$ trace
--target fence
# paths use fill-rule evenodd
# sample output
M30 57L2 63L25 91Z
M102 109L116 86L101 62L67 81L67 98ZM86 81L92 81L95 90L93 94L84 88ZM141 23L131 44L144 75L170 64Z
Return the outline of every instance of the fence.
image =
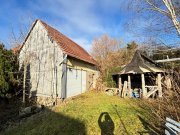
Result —
M169 118L166 118L166 122L165 127L166 127L165 131L165 135L180 135L180 123L173 120Z

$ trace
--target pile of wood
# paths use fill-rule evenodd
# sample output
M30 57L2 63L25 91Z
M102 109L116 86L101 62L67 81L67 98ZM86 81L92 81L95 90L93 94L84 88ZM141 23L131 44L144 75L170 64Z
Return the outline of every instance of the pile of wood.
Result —
M120 91L119 88L105 88L105 93L110 96L112 96L119 95Z

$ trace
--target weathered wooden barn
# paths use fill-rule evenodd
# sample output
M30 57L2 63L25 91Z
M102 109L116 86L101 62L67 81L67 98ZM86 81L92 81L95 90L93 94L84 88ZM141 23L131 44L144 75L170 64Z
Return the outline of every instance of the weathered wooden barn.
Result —
M165 72L160 68L158 67L156 63L138 50L135 53L133 58L131 62L127 65L118 73L113 74L113 76L115 80L118 87L119 87L121 96L138 97L148 98L149 97L162 97L162 83L161 85L162 74Z
M78 95L95 86L97 75L98 77L98 71L96 67L96 62L84 49L67 37L41 20L36 20L33 24L21 48L19 53L19 57L20 69L24 69L26 73L26 89L26 93L29 89L28 93L30 97L35 96L37 97L38 102L45 101L44 99L53 99L57 98L62 99L67 98Z

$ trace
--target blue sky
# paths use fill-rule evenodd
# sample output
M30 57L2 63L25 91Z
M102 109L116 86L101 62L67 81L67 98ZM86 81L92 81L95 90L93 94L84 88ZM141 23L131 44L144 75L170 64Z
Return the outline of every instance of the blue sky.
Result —
M135 14L127 9L123 6L127 4L128 0L1 0L0 11L0 41L4 43L8 49L10 46L10 40L12 36L12 29L17 36L19 33L20 29L29 29L30 23L36 19L40 19L44 21L58 30L82 46L87 50L90 51L90 47L93 39L99 37L104 34L107 34L114 38L124 41L124 44L133 40L140 42L146 38L142 35L138 36L132 32L127 29L126 24L129 21L133 18ZM136 24L140 26L146 25L149 22L143 18L136 18ZM167 41L171 42L170 40Z

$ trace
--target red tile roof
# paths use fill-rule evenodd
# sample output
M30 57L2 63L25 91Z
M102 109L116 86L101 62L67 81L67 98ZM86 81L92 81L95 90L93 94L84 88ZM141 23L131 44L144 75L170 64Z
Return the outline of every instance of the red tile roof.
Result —
M16 46L15 47L11 49L14 55L15 54L16 56L16 53L17 55L20 50L22 46L23 45L18 45Z
M76 43L58 31L44 22L40 20L40 21L46 29L50 36L51 36L64 52L65 53L69 56L73 57L86 62L96 65L96 61L92 58L93 57L89 55L87 51L86 51Z

